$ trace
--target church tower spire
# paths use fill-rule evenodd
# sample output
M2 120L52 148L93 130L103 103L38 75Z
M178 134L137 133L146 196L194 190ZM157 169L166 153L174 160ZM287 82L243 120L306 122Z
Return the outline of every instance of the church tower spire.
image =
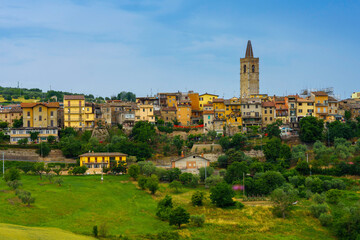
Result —
M241 58L240 61L240 88L241 98L249 98L250 96L251 95L255 94L259 94L259 58L254 58L253 53L252 45L250 39L247 43L245 58Z

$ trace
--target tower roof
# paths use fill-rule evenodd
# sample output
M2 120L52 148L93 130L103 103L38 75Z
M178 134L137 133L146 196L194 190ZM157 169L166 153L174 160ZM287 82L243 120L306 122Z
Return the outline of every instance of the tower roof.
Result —
M245 58L253 58L253 52L251 42L252 41L248 40L246 51Z

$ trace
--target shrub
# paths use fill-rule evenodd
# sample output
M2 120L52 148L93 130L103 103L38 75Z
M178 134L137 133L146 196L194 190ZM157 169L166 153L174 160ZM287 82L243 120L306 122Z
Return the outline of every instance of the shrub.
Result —
M23 185L22 184L20 181L16 180L12 181L8 181L7 184L7 185L14 190L15 190L19 187Z
M206 167L206 169L203 167L202 166L199 170L200 180L203 182L205 179L205 169L206 171L206 177L210 177L213 173L214 172L214 168L210 167Z
M77 175L79 175L77 174L81 175L85 174L88 168L85 166L76 166L76 168L75 166L71 172L72 174Z
M170 183L171 182L175 180L179 180L179 176L181 175L181 170L177 168L173 168L167 171L167 177Z
M326 201L329 203L333 204L337 204L339 201L342 195L342 192L340 190L336 189L330 189L330 190L326 192Z
M202 213L202 215L191 215L190 218L191 222L196 226L198 227L202 227L204 225L205 221L205 217Z
M11 181L20 180L20 171L18 169L14 168L9 168L11 169L6 170L4 175L4 179L6 182Z
M319 218L319 216L323 213L327 213L328 211L328 206L325 204L319 204L315 205L311 205L310 207L310 211L314 217Z
M60 168L56 168L52 170L54 171L53 172L58 176L61 174L62 169Z
M56 184L59 186L61 186L63 182L63 179L59 177L55 179L54 182Z
M197 175L193 175L192 178L191 183L190 181L189 187L196 188L198 185L199 180L199 176Z
M241 202L237 201L236 204L236 208L238 209L242 209L246 206Z
M30 192L23 190L21 191L19 191L17 195L18 195L18 196L22 202L23 203L28 205L29 207L30 205L30 204L35 202L35 198L32 197Z
M291 187L282 188L278 188L274 190L271 194L271 201L273 202L274 206L273 210L274 214L280 217L281 215L284 219L286 216L290 211L293 205L293 203L296 199L298 194L297 190L293 189L292 185L290 185Z
M332 216L329 214L325 213L321 213L319 217L319 220L322 226L330 226L332 222Z
M161 200L160 200L157 206L157 210L156 215L157 216L162 220L168 220L170 213L170 212L173 207L172 200L171 196L167 195Z
M165 232L167 231L159 233L157 235L157 240L180 240L180 236L178 232Z
M40 156L44 158L45 157L46 157L50 154L51 150L51 149L48 143L44 142L41 142L38 149L37 148L36 153L40 155Z
M155 193L159 188L159 181L156 175L153 175L149 178L148 179L146 184L146 188L148 188L150 190L151 194L155 194Z
M219 183L223 181L223 179L218 175L212 175L205 180L205 185L209 187L212 187Z
M138 165L134 164L132 165L130 165L129 169L128 167L128 172L129 176L136 180L137 179L140 172L140 169Z
M181 182L180 182L176 180L172 181L169 185L169 188L173 189L175 193L179 193L183 186L182 186Z
M93 233L94 237L98 237L98 228L96 224L94 227L93 225Z
M99 232L98 230L99 236L103 237L107 237L108 233L108 227L106 223L102 223L99 228Z
M321 195L317 193L315 194L314 194L312 198L313 198L313 201L317 204L323 204L325 201L325 197L322 193Z
M194 207L195 206L202 206L203 204L204 197L204 193L199 191L196 191L192 196L191 200Z
M193 176L193 174L189 173L182 173L179 177L180 182L185 185L189 185L191 183Z
M143 190L147 189L146 188L146 186L148 179L149 178L142 176L140 176L138 179L138 186Z
M231 186L227 184L224 182L220 182L214 187L210 189L210 196L211 202L215 204L217 207L221 207L221 208L225 207L232 206L235 204L232 198L235 196L235 193Z
M179 206L171 211L169 217L169 225L177 225L179 229L181 228L181 224L185 224L189 222L190 216L190 215L183 207Z

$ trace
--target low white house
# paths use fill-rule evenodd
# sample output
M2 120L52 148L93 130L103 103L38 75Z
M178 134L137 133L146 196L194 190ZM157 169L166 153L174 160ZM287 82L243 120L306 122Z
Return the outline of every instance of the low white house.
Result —
M210 160L196 154L191 154L193 155L186 156L182 156L182 157L178 159L172 160L172 168L178 168L183 172L189 172L194 174L198 174L199 172L199 168L207 166L210 166Z

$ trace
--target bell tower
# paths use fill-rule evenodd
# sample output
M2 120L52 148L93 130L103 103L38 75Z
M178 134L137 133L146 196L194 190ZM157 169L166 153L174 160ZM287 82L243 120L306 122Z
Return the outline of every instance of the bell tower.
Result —
M259 94L259 58L254 58L253 53L252 45L250 39L247 44L246 52L245 54L245 58L240 58L240 93L241 93L240 97L242 98L246 98L250 97L251 94Z

